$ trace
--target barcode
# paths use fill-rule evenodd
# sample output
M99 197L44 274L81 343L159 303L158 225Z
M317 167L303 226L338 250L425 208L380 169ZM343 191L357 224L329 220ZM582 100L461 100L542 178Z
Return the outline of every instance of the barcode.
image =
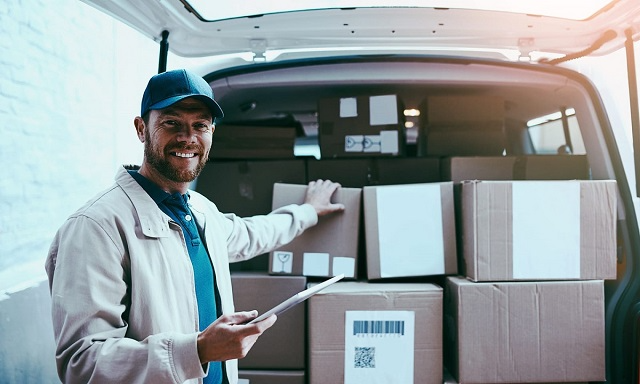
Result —
M353 321L353 335L364 334L395 334L404 335L404 321Z

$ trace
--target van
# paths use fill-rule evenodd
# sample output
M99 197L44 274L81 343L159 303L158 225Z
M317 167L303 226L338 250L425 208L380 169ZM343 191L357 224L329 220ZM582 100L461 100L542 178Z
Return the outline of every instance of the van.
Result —
M206 58L194 69L208 81L226 116L217 121L210 163L197 182L196 189L211 197L222 209L246 215L265 213L271 208L270 190L275 182L298 184L318 178L329 178L351 188L431 182L561 180L615 181L613 275L604 279L604 382L624 384L638 382L640 279L640 232L636 213L639 207L640 133L634 44L640 36L640 8L634 0L607 0L584 3L460 1L454 4L445 1L301 2L227 3L186 0L165 1L83 0L159 42L158 72L166 71L168 49L180 56ZM613 56L617 68L624 67L620 53L625 52L627 74L616 70L606 73L596 64ZM260 271L268 268L266 256L235 268ZM628 81L628 89L610 88L620 76ZM619 105L620 95L629 105ZM222 177L226 183L212 183Z

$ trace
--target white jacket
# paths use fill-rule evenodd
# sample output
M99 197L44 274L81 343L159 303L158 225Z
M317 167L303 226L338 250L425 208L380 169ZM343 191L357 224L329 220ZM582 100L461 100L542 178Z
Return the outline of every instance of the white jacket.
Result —
M52 316L57 347L56 356L59 377L66 383L198 383L205 374L197 355L198 316L192 267L181 228L159 209L156 204L123 167L116 176L116 184L87 203L67 220L59 230L50 248L46 264L52 298ZM291 241L307 228L316 224L318 218L313 207L307 204L283 207L268 215L242 219L232 214L222 214L212 202L196 192L190 190L190 205L198 226L204 230L204 239L211 258L224 314L234 313L234 307L228 263L247 259L267 252ZM231 384L237 383L237 360L226 361L227 376Z

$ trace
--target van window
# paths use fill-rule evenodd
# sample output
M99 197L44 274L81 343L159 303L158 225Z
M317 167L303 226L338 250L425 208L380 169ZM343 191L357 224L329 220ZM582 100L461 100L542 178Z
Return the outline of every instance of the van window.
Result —
M529 134L536 154L586 154L584 144L574 110L570 108L566 110L567 131L563 125L562 112L555 113L530 120L527 124L529 130Z

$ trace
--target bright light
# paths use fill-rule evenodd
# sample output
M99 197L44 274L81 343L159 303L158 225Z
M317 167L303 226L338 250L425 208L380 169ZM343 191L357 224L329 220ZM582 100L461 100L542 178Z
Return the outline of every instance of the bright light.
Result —
M404 123L405 127L405 128L410 129L408 128L413 128L415 124L413 123L415 122L408 121Z
M531 120L527 122L527 126L530 127L561 119L562 115L561 112L557 112L537 118ZM566 115L566 116L570 116L575 115L575 111L573 108L569 108L565 111Z
M420 110L416 109L405 109L404 112L404 116L411 117L415 117L420 116Z

